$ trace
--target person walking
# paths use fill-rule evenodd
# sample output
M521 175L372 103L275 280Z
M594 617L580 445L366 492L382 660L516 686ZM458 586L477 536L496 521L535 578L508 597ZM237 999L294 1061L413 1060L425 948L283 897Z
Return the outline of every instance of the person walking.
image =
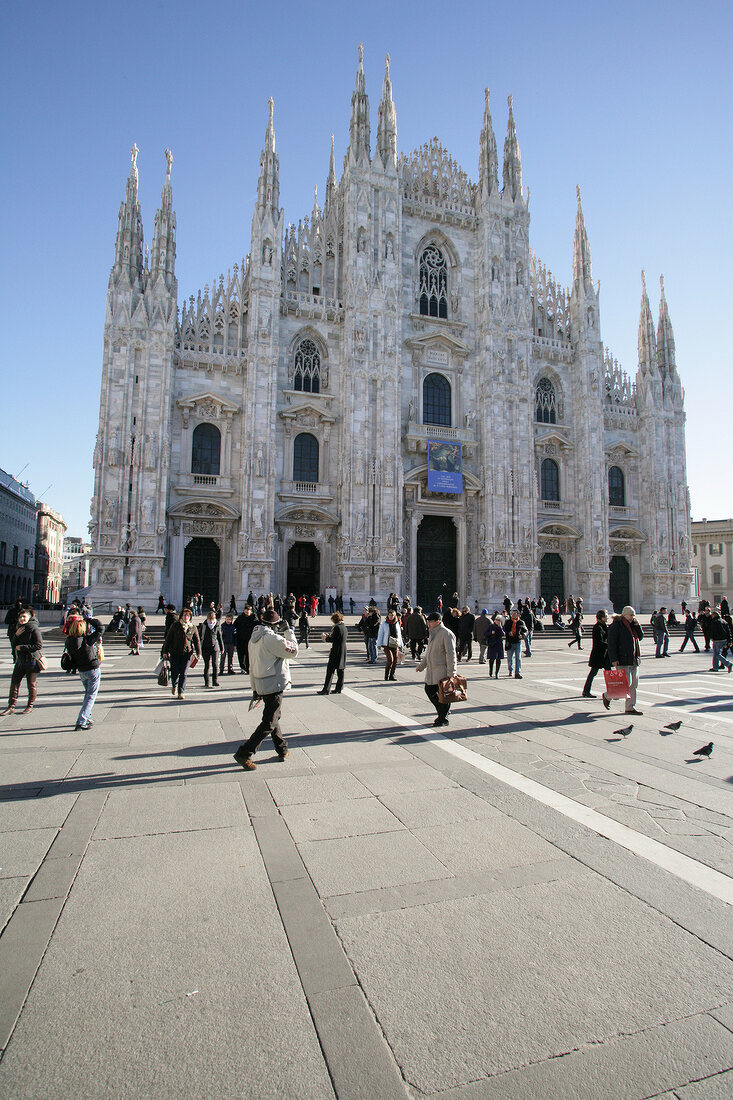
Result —
M610 667L608 661L608 636L607 613L604 609L599 609L596 613L596 620L592 632L592 643L588 663L590 670L581 693L584 698L596 698L591 692L592 683L599 669Z
M17 628L18 618L23 608L23 600L18 598L6 613L4 621L7 628L7 635L10 643L13 660L15 659L15 653L13 641L15 633Z
M249 668L248 647L252 632L257 622L252 605L247 601L242 612L236 619L234 624L237 654L240 670L248 674Z
M573 636L572 640L568 644L568 649L574 645L577 644L578 649L582 649L581 641L582 633L582 626L583 616L581 603L576 606L573 600L573 609L571 613L571 617L568 624Z
M421 606L416 606L407 617L406 622L406 628L407 640L409 641L411 657L415 660L419 660L429 635L429 630L427 622Z
M395 672L398 658L398 653L403 647L403 637L395 609L390 609L387 613L385 620L380 625L376 645L384 650L386 656L384 680L396 680Z
M416 666L417 672L425 670L425 681L424 690L436 711L436 717L432 726L437 727L449 724L448 714L450 710L450 703L440 703L439 698L439 681L457 674L457 660L455 636L441 621L440 615L434 612L427 616L429 635L427 647L423 656Z
M307 650L309 647L310 620L306 610L303 608L298 620L298 641L299 645L305 644Z
M38 622L29 608L21 607L16 616L13 633L10 638L14 661L11 677L8 704L2 715L9 715L14 713L18 698L21 682L25 678L27 683L28 697L27 705L21 713L26 714L32 712L37 696L37 677L40 667L38 658L42 656L43 642Z
M721 616L718 611L713 611L711 615L710 633L713 649L712 667L709 671L716 672L720 670L722 666L726 666L729 674L733 665L730 659L731 632L727 622Z
M489 676L498 679L504 651L505 635L500 616L497 612L489 622L484 637L484 643L489 664Z
M653 618L652 624L656 646L655 658L669 657L668 650L670 637L669 632L666 615L667 608L663 605Z
M234 675L233 660L235 646L236 634L232 613L228 612L223 623L221 625L222 651L220 660L219 673L220 676L224 674L226 664L228 665L227 674Z
M201 645L198 632L193 622L192 610L185 606L178 617L171 625L166 634L160 656L169 660L171 668L171 693L180 700L184 699L187 674L192 658L201 656Z
M209 688L209 667L211 664L212 680L211 687L218 687L218 662L223 650L223 642L220 625L217 620L215 607L211 606L209 610L207 617L200 627L201 648L204 666L204 687Z
M368 657L370 664L377 664L377 648L378 638L381 626L381 617L376 605L370 604L364 631L366 637Z
M520 617L526 628L527 632L524 641L524 657L532 657L531 645L534 627L534 615L530 606L529 599L527 598L520 613Z
M706 653L710 651L711 634L710 630L711 622L711 613L709 605L706 604L698 614L698 621L705 641L704 649Z
M700 652L700 648L694 635L697 624L695 612L688 608L686 612L685 623L685 636L678 652L683 652L689 640L694 648L695 652Z
M625 713L635 715L644 713L636 709L636 702L638 679L638 670L641 658L640 643L644 636L643 631L636 617L636 612L630 604L623 608L621 616L615 616L608 630L608 658L612 668L621 668L626 672L629 684L629 693L626 699ZM604 691L602 697L604 707L610 710L610 700Z
M469 606L465 605L460 616L458 638L459 647L458 656L459 662L464 656L467 662L472 659L473 653L472 648L473 638L473 634L476 618L470 610Z
M143 636L143 625L136 611L131 611L127 629L127 643L130 649L132 655L139 656L139 652Z
M347 650L347 628L343 621L343 614L335 611L331 616L333 627L330 635L323 633L322 640L331 642L331 648L328 659L324 687L316 694L323 695L329 695L331 688L331 684L334 672L336 672L337 682L333 693L341 693L343 687Z
M476 618L474 623L473 634L474 640L479 644L479 664L486 664L486 644L485 637L490 621L488 614L488 609L484 608Z
M84 698L75 725L75 730L85 730L93 727L92 712L101 681L103 626L98 619L91 618L87 620L78 615L73 615L69 621L65 649L69 654L84 687Z
M510 620L505 624L505 644L507 656L508 675L517 678L521 678L522 650L522 641L526 635L526 625L521 621L518 609L514 608L511 612Z
M165 601L164 597L162 593L159 594L157 609L156 608L156 613L160 613L165 611Z
M283 621L273 609L263 613L262 620L253 630L249 647L250 669L250 682L254 693L263 700L263 712L261 720L251 736L234 752L234 759L246 770L255 770L256 764L252 758L267 735L271 736L280 761L284 761L289 753L286 741L282 736L279 723L283 693L291 687L289 659L297 656L298 648L293 631L287 624L283 624L278 632L274 628Z

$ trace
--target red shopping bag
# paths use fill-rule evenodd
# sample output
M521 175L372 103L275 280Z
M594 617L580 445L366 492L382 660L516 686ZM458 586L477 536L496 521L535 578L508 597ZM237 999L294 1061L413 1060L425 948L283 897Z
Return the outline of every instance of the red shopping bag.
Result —
M616 669L604 670L604 674L606 687L606 697L613 699L625 699L629 693L629 681L625 669Z

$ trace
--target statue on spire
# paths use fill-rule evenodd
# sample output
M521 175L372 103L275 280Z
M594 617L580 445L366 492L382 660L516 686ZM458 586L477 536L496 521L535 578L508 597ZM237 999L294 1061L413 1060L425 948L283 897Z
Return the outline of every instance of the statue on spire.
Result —
M134 141L130 151L131 159L131 175L133 175L136 181L138 179L137 158L139 152L139 148Z
M173 156L170 148L166 148L164 153L166 161L166 183L170 184L172 164L173 162Z

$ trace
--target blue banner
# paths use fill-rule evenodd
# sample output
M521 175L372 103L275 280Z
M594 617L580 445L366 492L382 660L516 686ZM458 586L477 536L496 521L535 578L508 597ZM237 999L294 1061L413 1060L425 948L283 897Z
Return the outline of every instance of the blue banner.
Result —
M435 440L428 440L428 491L435 492L461 494L463 490L462 467L462 444Z

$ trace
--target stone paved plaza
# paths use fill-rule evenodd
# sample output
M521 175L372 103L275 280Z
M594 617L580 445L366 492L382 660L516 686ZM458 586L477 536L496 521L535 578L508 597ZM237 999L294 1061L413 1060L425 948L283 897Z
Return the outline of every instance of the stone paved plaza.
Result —
M553 1098L721 1100L733 1095L733 676L709 674L709 655L688 653L657 662L645 641L638 704L644 712L627 738L613 735L625 719L580 696L588 657L550 635L537 638L520 680L491 681L475 659L468 666L469 702L455 708L445 737L436 734L415 662L405 661L390 685L352 644L343 695L320 698L326 647L318 641L293 664L294 689L285 699L283 727L291 752L283 764L266 743L251 774L234 765L231 754L256 721L246 676L223 676L217 691L205 691L197 669L181 705L151 676L158 654L149 647L138 660L110 644L92 731L74 732L81 684L58 669L61 641L49 640L36 710L4 719L0 728L0 1049L0 1098L346 1098L437 1097L454 1100ZM713 739L711 759L694 759L692 751ZM0 672L7 686L11 655L3 648ZM662 729L676 718L684 722L677 734Z

